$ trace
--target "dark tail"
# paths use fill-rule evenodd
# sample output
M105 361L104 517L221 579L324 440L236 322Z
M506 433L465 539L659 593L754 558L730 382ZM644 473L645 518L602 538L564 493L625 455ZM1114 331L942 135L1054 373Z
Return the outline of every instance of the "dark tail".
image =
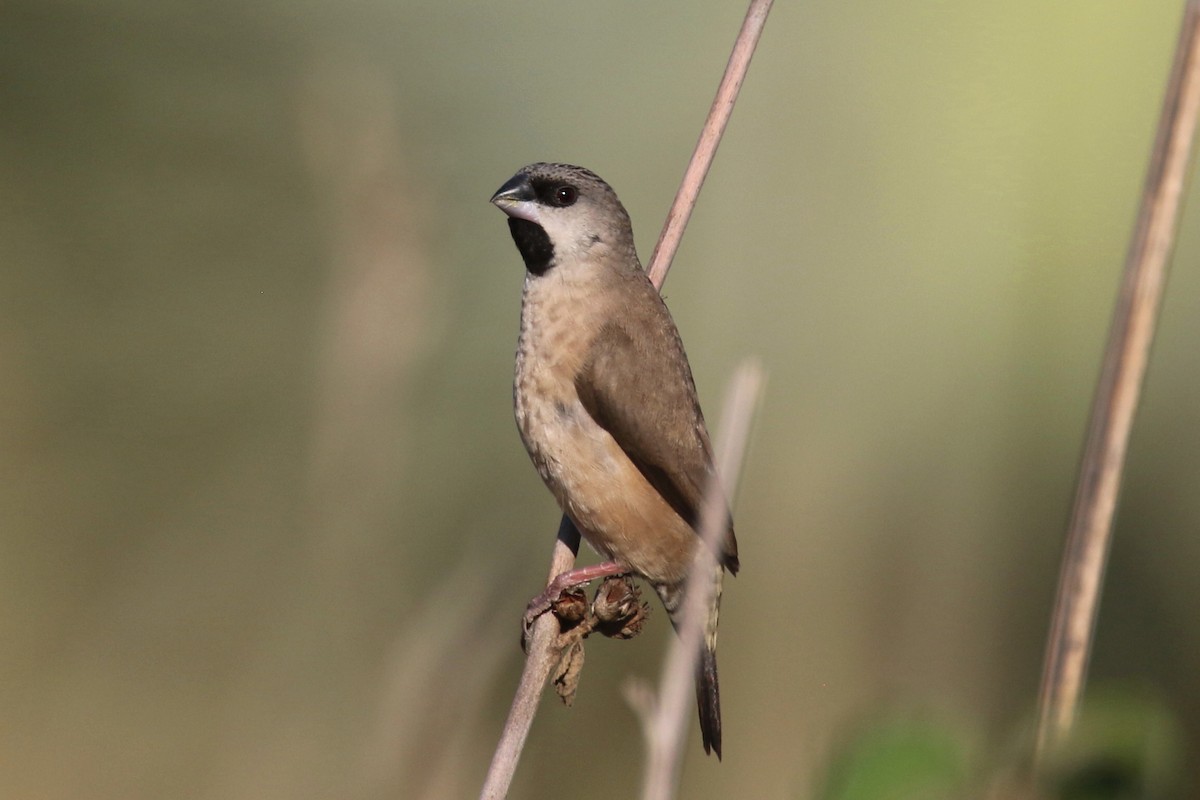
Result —
M715 651L702 644L696 679L696 697L703 743L706 754L714 752L719 760L721 759L722 735L718 675Z
M718 677L716 657L717 632L723 577L723 568L713 560L712 565L713 595L707 616L704 622L704 634L701 643L696 675L696 694L703 745L707 754L715 753L720 760L722 752L722 732ZM653 585L662 600L673 625L678 628L682 606L684 585L680 584L674 585L657 584Z

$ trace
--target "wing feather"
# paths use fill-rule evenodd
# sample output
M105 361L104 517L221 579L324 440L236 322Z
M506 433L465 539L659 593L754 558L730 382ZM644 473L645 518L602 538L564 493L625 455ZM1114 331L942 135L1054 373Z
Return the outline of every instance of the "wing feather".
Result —
M695 529L698 525L705 487L714 473L712 451L690 370L677 331L661 301L656 298L655 313L644 321L656 335L637 336L632 332L638 327L610 321L593 341L588 356L575 379L577 393L586 412L609 433L650 484L676 512ZM722 561L735 575L739 565L731 517L721 552Z

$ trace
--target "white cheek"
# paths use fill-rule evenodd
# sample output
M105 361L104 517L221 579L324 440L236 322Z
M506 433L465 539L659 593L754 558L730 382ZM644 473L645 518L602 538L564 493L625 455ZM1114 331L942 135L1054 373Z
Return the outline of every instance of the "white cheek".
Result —
M584 251L580 246L580 236L576 230L565 224L552 213L542 213L541 218L535 220L545 231L554 247L554 258L561 263L565 260L576 260Z
M569 226L564 224L557 214L545 213L538 221L555 247L556 252L560 249L570 249L575 236Z

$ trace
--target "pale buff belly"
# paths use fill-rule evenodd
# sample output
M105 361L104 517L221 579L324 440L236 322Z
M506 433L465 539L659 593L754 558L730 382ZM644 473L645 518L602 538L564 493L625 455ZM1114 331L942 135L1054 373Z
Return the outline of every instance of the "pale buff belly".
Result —
M543 480L592 547L605 557L618 561L651 581L673 584L685 579L697 539L691 527L664 501L606 431L596 424L579 402L572 384L556 381L537 368L518 374L516 397L517 422L528 451Z

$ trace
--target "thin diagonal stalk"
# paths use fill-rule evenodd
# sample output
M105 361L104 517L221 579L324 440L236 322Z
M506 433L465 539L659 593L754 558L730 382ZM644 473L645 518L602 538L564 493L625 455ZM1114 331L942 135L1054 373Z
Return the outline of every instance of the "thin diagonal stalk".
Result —
M731 115L752 58L762 34L773 0L752 0L735 43L723 77L695 148L647 267L648 275L656 287L661 289L687 225L699 194Z
M1163 294L1169 257L1173 248L1200 105L1200 0L1187 2L1134 235L1126 259L1124 277L1114 313L1100 378L1096 389L1048 641L1039 704L1036 762L1071 729L1086 679L1104 571L1110 546L1113 520L1132 425L1139 400Z

